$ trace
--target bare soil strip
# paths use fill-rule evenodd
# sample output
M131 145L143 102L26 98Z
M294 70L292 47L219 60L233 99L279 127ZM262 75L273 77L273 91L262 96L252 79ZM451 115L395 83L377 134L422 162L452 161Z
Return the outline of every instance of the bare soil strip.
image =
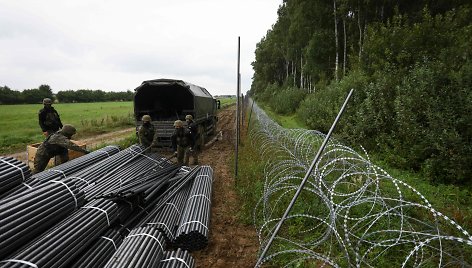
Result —
M210 165L214 171L214 177L212 203L212 212L210 226L210 231L209 246L204 250L192 253L195 258L196 263L196 267L254 267L258 248L258 241L256 235L255 229L252 225L248 226L238 222L237 215L241 203L235 190L234 171L231 170L231 159L234 154L235 120L235 107L234 105L226 109L220 111L218 115L219 120L217 130L222 132L222 139L217 141L209 148L203 151L199 160L201 165Z
M133 128L129 128L99 135L79 140L87 143L87 148L92 149L97 146L104 143L111 144L115 142L119 141L125 138L134 133L135 129L133 126ZM17 159L26 163L27 161L26 148L25 144L25 150L23 151L7 155L5 156L13 157Z

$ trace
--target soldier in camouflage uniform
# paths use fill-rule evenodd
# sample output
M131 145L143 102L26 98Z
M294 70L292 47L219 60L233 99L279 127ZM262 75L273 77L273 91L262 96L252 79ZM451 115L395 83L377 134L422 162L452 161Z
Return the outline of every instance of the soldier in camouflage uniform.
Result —
M44 135L48 136L62 128L63 126L58 113L52 106L52 101L50 98L47 98L43 99L44 108L39 111L38 116L39 120L39 124L41 128Z
M178 162L180 165L184 164L188 167L189 159L189 149L194 146L192 136L190 130L186 128L181 120L176 120L174 123L175 130L171 137L172 145L173 148L177 157Z
M191 132L194 146L189 149L190 154L193 156L193 163L194 165L198 165L198 156L202 147L201 144L202 143L199 131L198 132L198 127L199 127L197 123L193 121L193 117L192 115L188 115L184 118L186 119L187 126Z
M71 125L65 124L62 129L48 136L44 142L40 145L36 153L34 161L34 174L43 171L46 167L51 157L59 156L59 160L57 164L65 163L69 160L68 155L68 149L85 153L86 154L90 152L80 147L71 141L70 140L72 136L76 133L76 129Z
M155 146L157 141L157 133L155 128L151 123L151 117L148 115L144 115L142 118L143 125L139 127L138 132L138 136L140 143L141 144L146 148L151 147L147 150L151 152L151 148Z

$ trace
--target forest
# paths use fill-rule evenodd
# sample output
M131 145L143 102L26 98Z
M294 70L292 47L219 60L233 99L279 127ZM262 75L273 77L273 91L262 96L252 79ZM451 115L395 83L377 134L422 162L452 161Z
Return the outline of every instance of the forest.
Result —
M395 167L420 173L434 183L471 185L472 167L472 5L469 0L398 0L394 1L350 0L284 0L279 8L277 21L257 45L253 64L254 76L249 94L278 114L293 114L310 128L327 132L349 90L353 87L354 93L342 118L336 129L336 138L352 146L362 146L368 151L380 155L386 162Z
M13 90L6 86L0 86L0 104L34 104L41 103L44 98L50 98L55 102L65 103L88 102L120 101L133 101L133 92L129 90L125 92L106 92L102 90L92 90L88 89L70 90L58 91L58 93L54 94L50 86L44 84L36 88L30 89L26 89L22 91Z

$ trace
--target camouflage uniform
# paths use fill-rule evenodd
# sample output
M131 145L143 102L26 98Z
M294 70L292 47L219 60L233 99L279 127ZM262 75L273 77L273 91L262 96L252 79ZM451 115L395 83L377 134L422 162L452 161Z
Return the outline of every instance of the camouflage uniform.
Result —
M39 124L43 132L47 132L49 136L50 135L58 130L63 127L63 125L60 119L60 117L58 113L53 107L44 105L46 106L45 107L39 111L38 116L39 120Z
M68 149L85 153L90 153L88 151L71 142L69 138L60 131L48 136L44 142L40 145L36 153L34 161L34 174L43 171L46 167L50 159L55 156L59 156L59 161L56 162L56 164L66 163L69 160L68 155Z
M155 127L151 124L144 124L138 128L138 135L140 143L141 144L146 148L152 145L153 146L155 145L157 138L157 133Z
M179 164L184 164L188 166L189 160L189 151L188 153L189 148L194 146L192 135L189 129L187 128L177 128L174 132L171 137L172 145L173 149L177 152L177 159Z
M198 156L200 152L201 148L201 139L200 134L198 130L199 125L192 120L187 120L187 124L192 136L193 144L191 155L193 156L193 163L194 165L198 165Z

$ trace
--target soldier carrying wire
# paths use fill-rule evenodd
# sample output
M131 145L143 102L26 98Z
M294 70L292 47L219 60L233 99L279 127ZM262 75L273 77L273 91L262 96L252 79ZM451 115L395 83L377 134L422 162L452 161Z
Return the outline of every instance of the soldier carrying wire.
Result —
M60 119L60 117L58 113L52 105L52 100L49 98L44 98L43 100L44 108L39 111L38 116L39 120L39 124L42 130L44 136L48 136L59 130L59 129L63 127L63 125Z
M55 163L56 165L64 163L69 160L68 149L81 152L82 152L88 155L89 151L82 148L71 141L70 140L75 133L76 133L76 129L71 125L67 124L62 127L62 129L48 136L44 142L40 145L36 153L34 161L34 173L39 173L45 169L49 161L52 157L58 156L59 160Z

